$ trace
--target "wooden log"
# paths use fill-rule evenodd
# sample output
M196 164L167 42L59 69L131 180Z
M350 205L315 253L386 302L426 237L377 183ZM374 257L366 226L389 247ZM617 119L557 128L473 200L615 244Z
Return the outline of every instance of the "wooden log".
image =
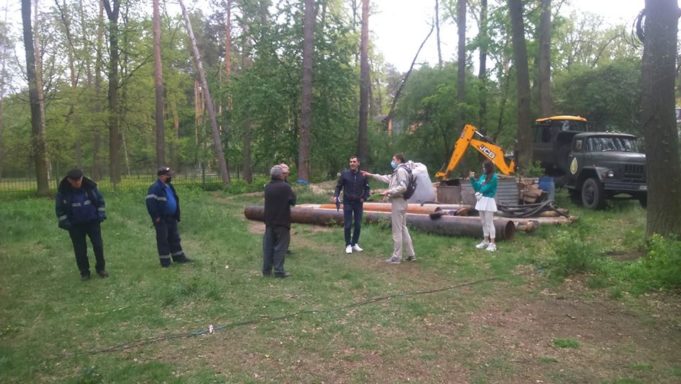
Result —
M427 214L407 214L407 225L411 228L425 232L451 236L465 236L478 237L482 236L482 225L479 217L444 216L436 220L431 219ZM323 225L339 225L343 223L343 214L335 209L305 208L293 207L291 211L291 221L297 223ZM510 240L515 235L515 225L511 220L503 218L495 218L496 240ZM389 212L364 211L364 221L371 223L390 223L390 216ZM264 221L264 206L249 206L244 209L244 216L251 220Z

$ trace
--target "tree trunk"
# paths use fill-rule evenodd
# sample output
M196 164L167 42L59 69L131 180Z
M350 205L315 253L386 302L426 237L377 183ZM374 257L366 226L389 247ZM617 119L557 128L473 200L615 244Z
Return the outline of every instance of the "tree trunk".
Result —
M551 93L551 36L552 32L551 11L551 0L541 0L541 13L539 27L539 42L538 65L538 91L540 112L541 116L551 116L553 113L553 105Z
M96 55L95 62L94 84L95 88L95 102L94 106L96 114L99 117L104 109L102 101L102 69L103 65L104 15L103 3L99 0L99 15L97 21ZM100 155L101 139L101 135L103 124L96 120L93 126L93 151L92 155L93 159L92 172L91 174L95 181L103 179L103 168Z
M232 0L227 0L225 6L226 9L225 22L225 80L226 84L229 84L231 80L232 52L232 44L231 31L232 33L231 14ZM232 101L231 96L229 93L227 96L227 105L226 107L229 112L232 108Z
M179 114L177 110L177 104L175 98L170 98L171 102L169 104L170 109L173 120L173 140L169 144L168 148L169 152L169 161L173 164L178 164L178 157L176 147L179 139L179 135L180 121Z
M229 185L229 173L226 160L224 154L223 147L218 126L213 102L210 93L207 80L191 24L191 23L182 0L178 0L180 5L191 44L195 67L200 78L206 102L206 107L208 111L211 126L214 154L218 163L221 179L224 185Z
M164 91L162 65L161 48L161 28L159 4L159 0L153 0L153 18L154 60L155 64L154 69L155 91L155 116L156 150L156 166L160 167L166 164L165 155L165 143L164 120Z
M118 21L120 10L120 0L103 0L103 4L106 11L109 22L109 52L108 91L108 119L109 141L109 177L114 189L121 179L121 154L122 136L120 131L119 84L119 39Z
M242 138L242 162L243 178L247 183L251 183L253 179L252 140L254 127L254 123L250 117L248 117L241 122L243 131ZM251 59L252 50L251 41L249 37L250 31L250 24L248 21L244 20L242 27L242 46L241 65L242 71L247 71L251 69L253 63Z
M67 56L70 80L70 88L68 105L69 105L64 124L67 130L73 130L74 122L77 118L75 115L75 107L77 102L78 86L78 79L75 64L75 58L76 54L71 29L71 21L68 6L64 0L61 6L57 0L55 0L55 5L57 9L64 28L65 35L67 42ZM76 165L82 168L82 141L78 139L75 142L75 155Z
M368 118L369 106L370 80L370 70L368 53L369 37L369 4L370 0L362 0L362 17L361 28L360 51L360 78L359 119L357 153L361 162L368 163Z
M31 0L22 0L23 39L25 48L27 79L29 87L29 97L31 113L32 141L32 152L35 168L38 195L45 196L49 194L48 172L44 126L44 116L40 96L42 92L36 66L35 51L31 17Z
M313 65L314 43L315 11L315 0L305 0L304 20L303 29L302 88L301 111L301 123L298 156L298 181L304 183L308 183L310 178L311 171L310 164L312 117Z
M441 69L443 64L441 48L440 23L439 10L440 9L439 0L435 0L435 20L436 36L436 40L438 59L438 68Z
M665 236L681 235L681 167L679 160L679 139L675 121L675 106L674 83L676 64L678 20L679 12L676 0L646 0L644 49L642 63L642 94L641 105L643 128L646 145L647 169L647 224L646 233L648 237L657 234Z
M518 166L523 170L529 169L531 165L532 150L533 145L530 116L530 92L528 64L526 43L524 33L523 6L522 0L508 0L512 26L513 54L517 80L517 131L518 145L516 153Z
M457 64L457 100L458 120L457 127L462 127L465 122L465 117L463 105L465 104L465 78L466 56L465 46L466 42L466 0L457 0L457 27L458 31Z
M487 0L481 0L480 7L481 7L480 14L479 39L479 72L478 76L479 80L479 95L480 99L479 114L479 119L478 124L481 129L486 129L487 101L487 70L486 66L488 51L488 42L489 38L488 29L488 4Z
M2 179L5 154L4 127L4 101L6 89L6 84L10 83L6 69L7 59L10 54L10 47L3 44L0 47L0 180ZM4 14L3 23L8 26L8 11L6 7Z

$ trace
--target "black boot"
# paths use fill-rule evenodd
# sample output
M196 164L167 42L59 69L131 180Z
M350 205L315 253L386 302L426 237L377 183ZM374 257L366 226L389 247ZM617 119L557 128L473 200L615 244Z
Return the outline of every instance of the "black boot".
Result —
M186 257L187 256L183 253L178 255L173 255L172 258L173 262L180 263L188 263L194 261Z

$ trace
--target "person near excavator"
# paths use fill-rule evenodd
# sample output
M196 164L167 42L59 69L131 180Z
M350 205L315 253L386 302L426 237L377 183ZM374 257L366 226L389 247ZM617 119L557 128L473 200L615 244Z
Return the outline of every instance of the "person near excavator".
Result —
M488 251L493 252L497 250L495 242L495 229L493 220L494 214L497 210L495 198L497 190L498 179L493 164L487 160L483 164L483 174L476 180L474 172L470 173L469 178L472 186L475 191L475 195L477 200L475 208L480 214L483 230L483 241L475 246L479 249L485 249Z

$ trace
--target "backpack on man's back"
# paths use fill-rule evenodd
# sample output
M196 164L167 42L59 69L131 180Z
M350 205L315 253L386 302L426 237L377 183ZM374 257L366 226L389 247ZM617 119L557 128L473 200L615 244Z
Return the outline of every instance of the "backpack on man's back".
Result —
M417 180L410 167L405 165L402 165L405 170L407 171L408 175L407 190L403 193L403 197L406 201L407 200L412 197L417 187Z

